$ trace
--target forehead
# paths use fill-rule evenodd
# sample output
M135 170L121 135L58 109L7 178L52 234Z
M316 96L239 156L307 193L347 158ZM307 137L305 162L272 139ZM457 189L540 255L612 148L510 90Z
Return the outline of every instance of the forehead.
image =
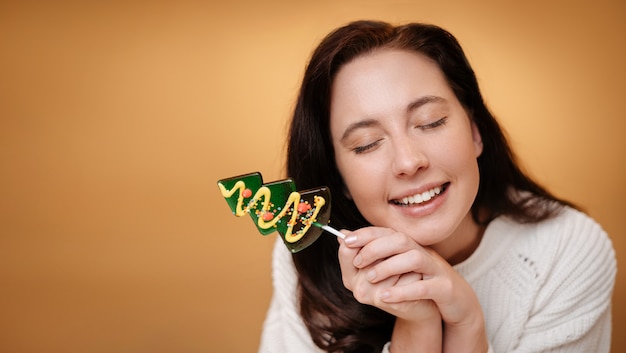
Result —
M336 115L351 114L366 115L390 113L394 109L406 109L406 104L422 96L438 96L450 100L455 98L442 71L436 63L424 55L416 52L394 49L382 49L356 58L342 67L338 72L333 83L331 95L331 116Z

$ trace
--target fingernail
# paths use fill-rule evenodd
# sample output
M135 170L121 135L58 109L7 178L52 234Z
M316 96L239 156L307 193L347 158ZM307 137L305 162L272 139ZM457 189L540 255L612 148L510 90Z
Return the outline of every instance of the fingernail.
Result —
M390 298L391 294L388 290L383 291L380 295L380 299L384 300Z
M344 242L348 245L350 245L356 243L357 239L357 237L353 235L348 235L344 240Z
M360 255L358 255L354 258L353 263L353 264L356 268L357 267L361 264L362 260L362 259Z
M376 271L372 269L372 270L369 271L366 276L367 280L371 281L375 279L376 277Z

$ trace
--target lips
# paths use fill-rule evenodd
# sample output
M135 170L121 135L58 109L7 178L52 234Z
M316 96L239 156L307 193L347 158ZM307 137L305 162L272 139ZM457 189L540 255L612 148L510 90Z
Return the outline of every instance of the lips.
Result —
M435 198L439 195L445 191L449 183L446 183L440 186L437 186L425 191L404 197L401 199L391 200L393 204L406 206L422 204L427 202Z

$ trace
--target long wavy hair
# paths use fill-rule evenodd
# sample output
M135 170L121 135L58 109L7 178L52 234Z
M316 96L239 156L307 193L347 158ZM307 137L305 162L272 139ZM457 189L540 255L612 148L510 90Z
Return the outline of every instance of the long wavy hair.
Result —
M479 189L471 210L473 218L478 224L485 225L499 215L507 215L522 223L537 222L553 216L562 205L573 205L554 196L523 172L519 166L503 131L484 103L476 77L458 41L448 31L433 25L415 23L397 26L377 21L357 21L336 29L325 37L314 51L306 68L291 122L287 147L287 172L301 190L324 185L335 191L332 195L331 222L336 228L357 229L369 225L351 200L344 195L345 186L336 164L330 130L330 98L333 81L339 69L356 58L381 49L396 49L412 51L426 56L438 64L454 93L478 129L482 138L483 150L478 159L480 178ZM316 345L328 352L379 352L391 336L395 318L382 310L358 303L343 284L337 256L338 242L332 237L322 237L306 250L293 255L299 281L299 293L300 313Z

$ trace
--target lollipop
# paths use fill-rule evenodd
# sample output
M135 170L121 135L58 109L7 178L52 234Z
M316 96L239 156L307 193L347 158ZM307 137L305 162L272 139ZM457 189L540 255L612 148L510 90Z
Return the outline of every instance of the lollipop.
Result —
M343 239L344 235L333 228L327 225L330 217L330 189L322 187L297 192L295 184L291 179L286 179L264 184L260 172L255 172L239 176L218 180L218 186L222 195L226 200L233 214L239 217L249 214L262 235L267 235L277 231L290 251L294 253L304 249L316 241L324 229L325 230Z

